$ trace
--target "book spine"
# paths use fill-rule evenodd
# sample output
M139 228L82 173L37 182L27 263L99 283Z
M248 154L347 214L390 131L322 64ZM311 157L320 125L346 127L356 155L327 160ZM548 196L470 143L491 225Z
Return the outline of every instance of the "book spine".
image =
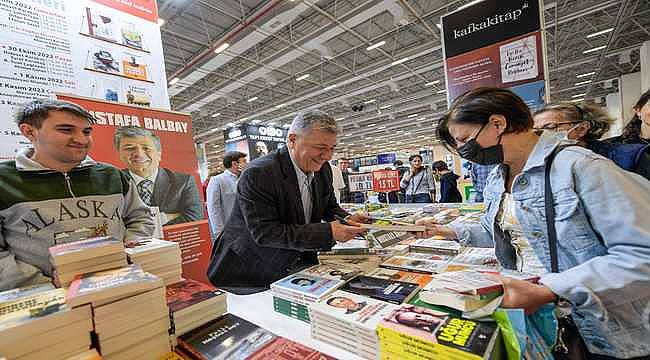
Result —
M184 341L180 338L177 338L178 346L182 351L183 352L191 356L195 359L202 360L210 360L197 351L188 343Z

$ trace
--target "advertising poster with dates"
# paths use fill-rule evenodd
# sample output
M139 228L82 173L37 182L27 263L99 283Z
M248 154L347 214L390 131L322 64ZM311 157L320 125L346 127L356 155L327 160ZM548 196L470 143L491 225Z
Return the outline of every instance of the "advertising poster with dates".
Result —
M18 105L39 98L53 98L56 92L67 93L109 101L154 108L169 109L169 104L160 30L157 24L156 2L148 0L133 0L128 2L117 0L0 0L0 120L0 160L12 159L18 149L30 144L21 136L12 118Z
M510 89L522 98L533 111L546 102L546 75L545 46L541 24L543 24L539 0L502 1L488 0L443 16L442 22L448 102L452 102L455 98L472 89L482 86L492 86Z

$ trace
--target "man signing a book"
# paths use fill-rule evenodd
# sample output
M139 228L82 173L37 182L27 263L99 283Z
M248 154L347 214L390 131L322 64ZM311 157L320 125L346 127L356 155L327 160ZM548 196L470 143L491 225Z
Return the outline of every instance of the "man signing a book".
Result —
M370 218L361 214L350 215L337 204L332 186L332 173L328 162L332 157L340 130L333 118L324 112L313 111L303 114L298 114L291 124L287 140L287 146L274 151L267 156L255 159L241 175L238 183L235 204L224 230L216 240L208 272L208 276L214 285L232 292L241 294L258 292L267 289L271 283L308 266L318 263L316 251L329 251L336 242L345 242L366 231L358 223L370 223ZM345 224L334 219L345 218Z

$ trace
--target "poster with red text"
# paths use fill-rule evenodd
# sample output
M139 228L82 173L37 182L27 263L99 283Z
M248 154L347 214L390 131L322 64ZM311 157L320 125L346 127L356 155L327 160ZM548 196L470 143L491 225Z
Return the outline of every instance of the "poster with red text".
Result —
M372 184L373 191L378 192L385 192L400 191L400 185L399 170L378 170L372 172L373 181Z

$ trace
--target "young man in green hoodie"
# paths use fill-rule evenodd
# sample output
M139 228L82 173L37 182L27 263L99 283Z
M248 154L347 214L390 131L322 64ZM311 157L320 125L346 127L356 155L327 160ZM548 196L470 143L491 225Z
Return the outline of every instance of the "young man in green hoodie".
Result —
M143 237L150 237L154 229L153 218L148 208L143 204L134 188L119 170L112 166L95 162L87 155L93 143L92 134L93 116L76 104L54 100L36 100L25 105L17 112L15 120L22 134L31 141L33 147L20 152L14 161L0 162L0 291L23 286L49 281L53 271L48 258L48 248L54 245L75 240L81 237L108 236L127 241Z

